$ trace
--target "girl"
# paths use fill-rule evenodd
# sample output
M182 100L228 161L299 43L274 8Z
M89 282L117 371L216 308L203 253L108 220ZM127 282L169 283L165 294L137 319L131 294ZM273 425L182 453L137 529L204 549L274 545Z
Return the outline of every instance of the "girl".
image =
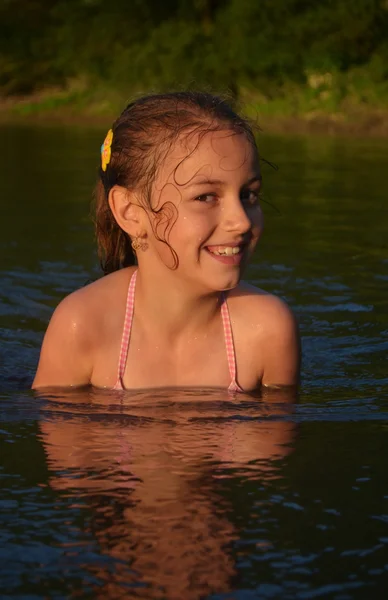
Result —
M247 121L236 114L224 100L206 93L180 92L144 97L128 105L107 135L101 151L100 177L96 194L96 231L102 267L106 276L69 296L58 306L47 330L33 387L91 385L104 388L129 389L169 387L222 387L234 392L255 390L263 386L296 385L299 377L299 342L295 320L286 305L276 297L240 281L244 269L261 235L263 218L259 202L261 178L259 157L252 129Z

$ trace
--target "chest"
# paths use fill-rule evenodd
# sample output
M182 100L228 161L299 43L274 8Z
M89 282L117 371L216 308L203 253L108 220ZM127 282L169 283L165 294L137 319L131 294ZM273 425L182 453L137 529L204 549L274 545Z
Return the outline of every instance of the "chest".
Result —
M246 391L255 390L260 385L262 373L262 352L257 350L249 331L242 329L238 323L233 323L233 338L226 336L221 320L212 329L200 335L189 335L175 343L144 336L133 322L128 342L122 346L121 377L125 390L164 387L213 387L228 388L232 382L233 370L235 368L237 384ZM122 338L122 327L117 327L115 336L105 336L96 354L95 366L91 383L98 387L113 388L117 382L120 363L120 346Z
M128 349L123 379L125 388L185 386L218 387L228 387L231 381L226 347L222 330L199 336L188 336L176 343L153 340L143 340L134 327Z

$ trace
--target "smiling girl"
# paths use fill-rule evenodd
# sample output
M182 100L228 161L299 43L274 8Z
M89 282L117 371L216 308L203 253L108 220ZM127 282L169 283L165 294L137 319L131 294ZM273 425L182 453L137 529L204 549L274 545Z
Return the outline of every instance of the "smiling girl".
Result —
M262 386L296 385L299 377L299 339L295 319L287 306L277 298L240 280L262 232L263 218L259 200L261 182L260 161L253 133L248 121L237 115L223 99L200 92L180 92L143 97L128 105L109 131L102 147L100 174L96 195L96 231L104 277L66 297L55 311L44 339L38 368L33 387L91 385L104 388L129 389L172 387L206 387L226 388L233 392L256 390Z

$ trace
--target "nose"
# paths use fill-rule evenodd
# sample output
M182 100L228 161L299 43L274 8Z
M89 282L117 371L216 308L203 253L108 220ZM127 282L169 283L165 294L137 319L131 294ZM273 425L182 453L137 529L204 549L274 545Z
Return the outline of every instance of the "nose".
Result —
M243 234L249 231L252 227L252 223L246 208L242 203L240 199L238 198L225 203L222 209L223 213L223 227L225 231Z

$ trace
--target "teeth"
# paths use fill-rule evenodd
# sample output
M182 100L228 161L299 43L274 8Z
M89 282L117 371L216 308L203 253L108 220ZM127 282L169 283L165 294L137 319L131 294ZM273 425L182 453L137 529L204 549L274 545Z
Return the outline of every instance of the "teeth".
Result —
M218 249L211 250L211 252L217 255L225 255L230 256L235 255L239 253L241 248L238 246L234 247L218 247Z

